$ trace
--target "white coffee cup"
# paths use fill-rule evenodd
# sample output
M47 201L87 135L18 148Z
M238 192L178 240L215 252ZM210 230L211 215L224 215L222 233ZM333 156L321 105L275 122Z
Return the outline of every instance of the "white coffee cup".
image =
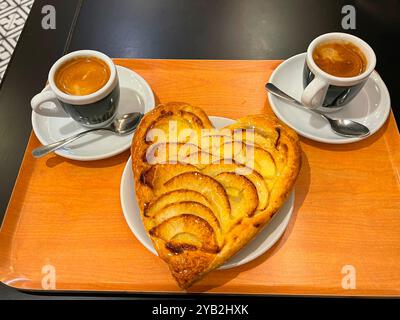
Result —
M376 57L372 48L363 40L355 36L344 33L328 33L320 36L313 40L308 47L307 52L303 75L303 80L304 90L301 97L301 101L304 106L323 112L332 112L340 109L347 104L357 95L364 85L375 68L376 62ZM329 74L318 67L313 58L313 53L316 47L323 43L336 41L351 43L361 50L366 59L366 66L364 71L359 75L352 77L339 77Z

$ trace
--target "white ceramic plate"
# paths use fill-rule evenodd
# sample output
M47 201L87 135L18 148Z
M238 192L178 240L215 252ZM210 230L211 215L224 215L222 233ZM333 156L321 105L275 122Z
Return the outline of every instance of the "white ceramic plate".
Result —
M371 132L370 136L380 129L388 117L390 112L390 97L387 89L384 83L375 70L371 75L364 87L356 97L348 104L342 110L328 114L333 118L339 118L355 120L367 126ZM303 108L292 105L268 93L269 99L272 109L278 118L292 128L301 135L310 139L321 142L335 144L341 144L359 141L369 137L353 138L343 137L336 134L332 131L328 122L317 115ZM273 73L269 81L296 99L300 100L303 89L303 69L306 53L303 53L292 57L280 64Z
M125 136L117 136L109 132L100 131L92 133L73 142L62 148L58 149L55 153L60 156L71 159L84 161L104 159L120 153L126 150L130 147L133 133ZM141 76L129 69L117 65L120 88L120 99L117 114L123 114L133 112L147 112L155 107L155 102L153 93L149 85ZM42 144L48 144L63 139L87 129L81 126L69 117L48 117L40 115L32 111L32 124L34 132ZM48 86L43 90L49 90Z
M218 269L227 269L242 265L255 259L264 253L276 243L282 235L286 228L290 220L293 211L294 203L294 190L282 207L275 215L269 224L247 245L237 254ZM120 192L120 199L123 213L129 227L138 240L151 252L157 256L157 253L153 246L151 239L148 236L143 225L135 195L135 191L131 157L127 162L121 179ZM215 127L221 128L234 122L233 120L219 117L209 117Z

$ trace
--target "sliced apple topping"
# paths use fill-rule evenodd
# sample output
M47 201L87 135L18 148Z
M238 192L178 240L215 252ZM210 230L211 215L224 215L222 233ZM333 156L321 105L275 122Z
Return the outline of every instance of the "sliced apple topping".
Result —
M203 133L201 139L201 148L206 151L212 154L216 157L219 158L223 157L223 153L221 153L222 148L221 147L226 143L228 143L232 141L231 131L227 129L218 130L214 129L214 131L209 130Z
M191 246L195 245L193 239L196 239L201 245L200 249L211 252L218 252L218 247L213 230L209 223L205 220L197 216L189 214L182 214L184 215L175 216L163 222L149 231L150 235L157 237L167 242L167 248L176 253L182 252L182 245L186 244ZM190 243L182 243L179 241L179 237L174 239L174 237L183 233L190 234L191 238Z
M274 153L273 153L278 172L282 172L286 164L288 156L288 148L286 144L280 144L279 148L274 150Z
M186 172L197 172L198 170L197 168L191 165L187 164L181 164L160 164L152 166L151 168L141 174L140 181L144 184L152 188L157 190L161 188L164 184L164 183L172 178L177 175Z
M162 195L149 205L144 213L148 217L152 217L155 213L159 211L168 205L175 203L187 201L194 201L199 203L209 208L211 208L210 204L205 196L200 193L196 191L188 190L184 189L184 186L182 186L182 189L180 189L168 192Z
M188 110L183 110L185 109L181 110L177 113L177 116L186 120L190 123L190 124L192 128L195 128L200 130L204 129L205 126L208 122L209 124L209 119L203 118L205 119L201 119L201 116L199 116Z
M205 151L201 150L202 151L197 151L191 154L185 158L182 162L185 163L190 164L198 168L198 169L202 169L206 166L210 164L217 159L214 155Z
M258 206L259 201L258 198L257 191L253 183L248 179L243 176L230 172L224 172L215 176L215 179L223 185L228 195L232 212L232 216L234 220L246 216L252 216Z
M146 141L154 143L171 142L180 142L185 143L193 139L194 136L199 136L201 132L202 126L202 121L196 116L188 112L183 112L179 115L174 115L162 117L157 120L149 129L146 134Z
M219 222L216 217L213 213L208 207L196 202L192 201L186 201L184 202L179 202L168 205L162 209L155 213L148 226L150 228L160 224L164 221L176 216L184 214L189 214L197 216L207 221L214 231L217 236L218 243L221 243L221 231Z
M170 242L177 243L183 243L194 246L197 248L201 247L202 246L202 242L194 235L190 233L185 232L175 235L170 241Z
M229 126L228 128L232 130L233 134L237 136L243 135L245 140L248 140L249 144L251 140L255 142L253 143L267 150L270 148L274 148L276 142L279 138L279 133L273 128L264 128L260 129L259 127L255 127L254 124L250 123L248 125L241 123L236 123ZM234 140L238 140L235 137Z
M261 175L256 171L244 166L233 163L216 163L208 166L203 169L202 172L213 177L223 172L233 172L240 175L244 176L251 181L256 188L259 202L257 209L259 211L263 210L267 207L268 203L269 195L268 187L265 181Z
M189 143L175 143L163 142L161 143L152 144L147 150L146 153L146 162L152 165L157 164L161 164L170 163L174 164L178 162L183 163L189 163L188 158L190 158L191 154L198 152L199 148L197 145Z
M254 148L254 169L260 173L264 178L269 179L275 178L276 174L276 168L274 160L270 153L264 150L265 149L257 148L258 147Z
M212 178L199 172L186 172L175 176L163 184L163 187L159 189L161 194L171 191L184 188L185 189L195 191L201 193L205 196L212 207L212 211L215 212L222 228L228 223L230 216L231 210L228 197L225 190L221 184Z
M231 158L233 161L255 170L259 173L266 179L273 179L277 174L276 170L276 166L273 158L269 152L259 147L253 145L249 145L243 142L239 141L234 141L223 145L225 157L220 161L227 162L229 159L227 155L232 154Z
M191 128L190 124L187 120L174 116L170 116L172 117L167 117L159 119L156 123L154 123L151 129L149 129L146 135L146 141L151 141L152 143L175 142L187 142L188 138L187 136L179 141L178 138L179 132L188 128Z

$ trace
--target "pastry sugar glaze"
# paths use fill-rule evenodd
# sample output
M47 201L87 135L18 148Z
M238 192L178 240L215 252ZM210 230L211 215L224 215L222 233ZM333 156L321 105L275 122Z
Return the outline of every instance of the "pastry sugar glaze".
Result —
M88 95L97 91L107 83L110 77L110 70L107 64L103 61L94 57L79 57L66 62L59 69L56 73L55 79L56 85L61 91L67 94L79 96Z
M316 47L313 53L313 59L319 68L328 73L334 76L341 77L352 77L360 75L365 71L367 63L364 55L359 48L350 42L338 41L332 41L323 43Z

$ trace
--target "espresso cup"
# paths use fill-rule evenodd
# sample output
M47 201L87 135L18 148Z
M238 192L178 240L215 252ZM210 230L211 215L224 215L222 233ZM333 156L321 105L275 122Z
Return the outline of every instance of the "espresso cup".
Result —
M86 127L92 128L96 128L108 125L112 122L116 114L119 100L120 92L118 77L116 67L111 59L103 53L91 50L80 50L68 54L62 57L54 63L49 72L48 79L48 86L40 93L34 96L31 101L31 108L37 113L46 116L64 117L67 115L80 124ZM57 87L56 78L57 71L70 61L81 58L90 58L99 60L105 64L109 69L109 77L105 84L90 94L80 95L69 94Z
M318 37L312 41L308 48L303 71L303 84L304 90L301 97L301 101L303 105L310 108L325 113L337 111L341 109L353 99L360 91L375 68L376 62L376 57L374 52L370 46L363 40L353 35L342 33L328 33ZM349 77L337 76L327 73L318 66L314 60L313 55L315 49L319 46L329 42L348 43L356 47L363 55L365 65L362 72L358 75Z

